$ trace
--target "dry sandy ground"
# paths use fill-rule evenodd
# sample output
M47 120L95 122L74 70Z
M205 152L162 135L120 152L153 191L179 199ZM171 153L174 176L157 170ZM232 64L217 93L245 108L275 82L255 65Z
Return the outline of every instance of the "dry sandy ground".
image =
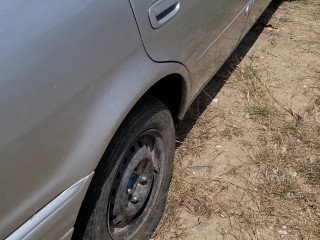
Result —
M305 1L286 1L272 4L259 22L250 32L222 69L195 101L178 131L178 145L176 154L174 175L171 186L166 213L155 234L154 239L320 239L320 59L320 0L315 0Z

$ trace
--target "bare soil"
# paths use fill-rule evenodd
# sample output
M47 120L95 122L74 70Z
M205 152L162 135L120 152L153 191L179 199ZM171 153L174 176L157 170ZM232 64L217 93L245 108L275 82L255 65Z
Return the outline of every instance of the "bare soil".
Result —
M274 2L267 10L220 71L208 85L194 102L177 132L177 146L174 174L168 199L167 209L153 239L316 239L320 239L320 0L301 0Z

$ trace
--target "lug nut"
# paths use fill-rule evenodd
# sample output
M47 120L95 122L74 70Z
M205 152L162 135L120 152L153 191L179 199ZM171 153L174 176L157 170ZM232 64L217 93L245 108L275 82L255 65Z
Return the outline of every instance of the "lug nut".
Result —
M138 198L136 196L132 196L130 200L131 203L133 204L137 204L138 202Z
M138 180L138 182L142 185L148 184L147 183L147 178L144 176L140 176Z

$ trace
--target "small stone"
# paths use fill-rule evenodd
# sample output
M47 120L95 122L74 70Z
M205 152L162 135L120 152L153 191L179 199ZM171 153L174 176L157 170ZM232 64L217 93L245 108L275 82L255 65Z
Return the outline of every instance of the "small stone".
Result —
M282 146L284 147L281 147L282 152L284 153L288 152L287 151L286 147Z
M288 234L286 230L279 230L279 232L278 230L279 234L283 235L287 235Z
M311 163L312 164L316 162L316 156L312 155L309 157L310 164Z
M218 103L219 100L216 98L211 101L214 103Z

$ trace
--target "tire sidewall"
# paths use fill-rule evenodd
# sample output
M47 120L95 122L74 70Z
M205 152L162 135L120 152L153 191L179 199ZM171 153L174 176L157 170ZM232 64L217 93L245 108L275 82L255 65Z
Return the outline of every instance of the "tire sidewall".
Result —
M129 236L125 239L146 239L150 237L160 220L165 207L167 197L167 193L171 179L174 153L175 149L175 134L173 121L170 112L165 105L156 99L146 99L135 108L121 126L110 146L106 158L108 162L104 177L103 184L101 188L101 193L94 211L94 234L94 239L112 239L107 223L108 219L109 198L114 179L121 163L131 146L139 136L142 133L148 130L153 129L157 130L160 134L163 142L163 156L161 160L166 162L163 165L160 187L157 194L154 197L155 204L146 210L149 210L144 213L143 220L144 224L140 228L136 230L134 236Z

